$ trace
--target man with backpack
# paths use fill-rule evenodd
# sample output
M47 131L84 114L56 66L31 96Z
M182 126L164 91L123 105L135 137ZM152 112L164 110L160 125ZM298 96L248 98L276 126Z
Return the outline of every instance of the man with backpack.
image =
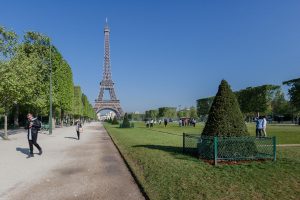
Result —
M38 131L39 131L41 127L41 123L36 117L35 119L31 113L28 113L27 116L28 122L26 127L28 130L28 136L27 134L29 144L30 152L29 157L34 157L33 150L33 144L39 151L39 155L43 154L42 153L42 149L37 142Z

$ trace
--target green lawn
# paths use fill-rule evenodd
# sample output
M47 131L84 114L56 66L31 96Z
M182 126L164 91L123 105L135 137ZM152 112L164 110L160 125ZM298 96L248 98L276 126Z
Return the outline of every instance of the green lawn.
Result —
M277 143L280 144L300 144L300 126L296 125L268 125L267 128L267 135L271 137L276 135L277 139ZM202 123L198 123L196 127L182 127L180 128L177 123L169 123L168 127L165 129L163 125L158 125L151 129L153 130L169 132L175 134L182 135L183 132L195 134L201 134L203 127L204 129L204 124ZM249 131L251 135L255 136L255 124L253 123L249 123L251 124L247 124L248 130ZM139 121L138 126L139 128L143 127L144 129L144 124L140 122Z
M136 123L135 128L127 129L121 129L105 123L106 128L116 143L138 179L148 196L153 200L166 199L178 199L182 200L191 199L300 199L300 147L278 147L278 158L277 162L268 161L261 163L255 162L244 164L231 166L221 165L215 167L193 157L181 154L182 148L182 132L195 133L200 133L203 127L199 124L197 128L190 127L184 128L180 128L175 124L166 128L162 126L149 129L144 127L143 123ZM276 135L281 143L299 143L300 127L285 127L269 126L269 135Z

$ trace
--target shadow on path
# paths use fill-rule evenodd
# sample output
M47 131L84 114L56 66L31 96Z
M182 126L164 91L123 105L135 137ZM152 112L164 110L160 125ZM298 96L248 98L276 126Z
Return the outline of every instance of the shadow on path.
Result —
M26 155L29 155L29 148L24 148L18 147L17 146L16 151L18 151Z
M79 138L75 137L63 137L69 139L73 139L77 140Z

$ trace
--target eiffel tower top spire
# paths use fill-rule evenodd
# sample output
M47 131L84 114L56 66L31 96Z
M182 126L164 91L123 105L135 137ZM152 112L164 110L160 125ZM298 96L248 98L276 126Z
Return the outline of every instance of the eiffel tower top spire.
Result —
M104 27L104 57L103 74L103 79L101 83L102 85L105 82L112 84L113 84L113 82L111 76L111 72L110 55L110 30L107 21L107 17L106 19L106 23Z

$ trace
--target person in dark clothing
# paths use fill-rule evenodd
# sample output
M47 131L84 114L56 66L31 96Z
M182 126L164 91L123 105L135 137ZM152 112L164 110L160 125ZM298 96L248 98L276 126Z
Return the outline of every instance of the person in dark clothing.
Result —
M42 149L37 142L38 132L39 131L41 127L41 123L40 122L37 118L33 118L33 115L30 113L28 113L27 116L28 122L26 128L28 129L28 133L27 136L29 144L30 152L29 157L34 157L33 150L33 144L39 151L39 155L43 154L42 153Z
M164 123L165 127L166 127L168 123L168 119L164 119Z
M80 121L78 120L77 119L76 125L76 129L78 140L80 140L80 132L82 128L82 125Z

